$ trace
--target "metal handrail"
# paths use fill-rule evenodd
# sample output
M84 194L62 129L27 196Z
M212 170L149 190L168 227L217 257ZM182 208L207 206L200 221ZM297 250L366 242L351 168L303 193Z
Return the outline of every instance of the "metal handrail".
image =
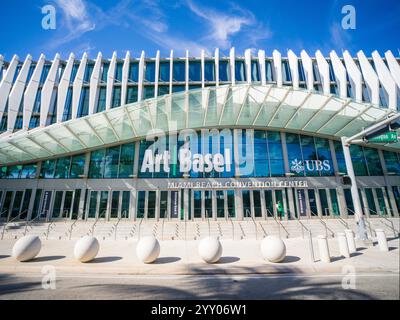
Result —
M250 212L250 217L252 220L255 227L256 239L257 241L258 239L258 235L257 237L258 231L257 225L255 221L255 220L250 211L249 209L246 209L246 215Z
M310 257L313 263L314 261L315 263L315 257L313 244L312 239L312 234L311 230L306 227L299 219L296 219L297 221L301 226L302 233L302 237L304 240L304 231L305 229L309 236L309 243Z
M72 236L72 232L78 221L82 218L84 214L84 209L81 214L78 213L77 219L72 223L70 227L67 231L69 234L69 240L71 240Z
M346 229L350 229L349 225L342 217L338 216L337 218L341 224L342 223L346 228Z
M140 240L141 234L141 226L144 219L144 218L143 216L140 220L139 225L138 236L138 240Z
M394 237L397 237L399 233L395 228L393 222L394 221L392 221L385 216L381 216L380 218L382 218L390 223L391 226L389 227L392 229ZM388 210L388 208L385 209ZM391 210L390 208L389 210Z
M366 216L364 215L361 216L363 217L365 222L367 225L370 232L371 237L374 237L374 233L371 227L371 225ZM355 216L356 215L355 211L349 208L347 208L347 211L351 213Z
M21 212L15 217L11 220L7 221L3 227L2 233L1 240L3 240L4 234L8 225L11 223L12 223L18 219L22 214L27 213L28 213L28 210L25 210Z
M116 240L117 234L117 229L119 224L122 219L126 218L127 211L125 209L121 214L121 215L118 219L118 220L114 226L114 240ZM124 213L124 218L123 216Z
M281 231L280 233L281 228L285 231L286 235L286 238L289 238L290 234L289 233L286 229L281 222L281 220L280 222L274 214L273 216L274 220L278 225L279 238L280 236L281 238ZM271 213L268 209L266 210Z
M105 219L102 217L100 217L100 214L96 219L92 226L90 230L91 235L93 236L94 234L94 230L97 224L100 219ZM105 210L101 213L106 213L106 210Z
M28 226L32 227L32 224L36 221L40 220L41 216L40 214L36 214L38 215L33 219L28 221L28 219L25 224L24 236L26 235ZM46 222L48 218L48 212L46 215Z
M208 214L208 210L206 210L205 213L208 225L209 233L209 238L211 235L211 230L209 218Z
M10 209L7 209L3 211L0 213L0 219L2 217L4 213L8 213ZM7 217L4 218L8 219L8 214Z
M328 238L328 229L329 231L330 232L332 237L334 237L334 232L327 226L326 222L322 220L322 218L317 215L319 214L316 214L312 211L310 210L312 216L313 216L317 217L321 224L324 226L325 230L325 234Z
M51 221L48 226L46 234L46 240L47 240L49 235L51 226L56 224L55 223L54 221Z

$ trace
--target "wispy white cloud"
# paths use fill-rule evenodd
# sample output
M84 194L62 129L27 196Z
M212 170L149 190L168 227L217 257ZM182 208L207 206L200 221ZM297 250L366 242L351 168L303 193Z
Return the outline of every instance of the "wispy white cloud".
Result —
M208 41L222 49L226 49L232 46L232 37L237 34L245 32L247 41L249 46L255 45L256 47L258 41L269 38L273 35L269 28L265 27L262 23L258 22L254 14L250 11L242 8L234 4L231 5L229 12L224 12L209 8L199 6L191 0L186 0L186 3L189 9L196 15L205 21L208 27L206 30L207 35L203 39L204 41Z
M348 47L348 46L351 41L351 38L350 33L343 29L339 23L336 22L331 24L330 29L330 35L332 44L335 48L339 48L343 49Z
M91 31L95 30L96 24L91 16L88 12L88 6L85 0L55 0L55 4L60 8L62 12L63 20L66 32L61 36L54 42L54 46L58 46L67 43L80 37L84 34Z

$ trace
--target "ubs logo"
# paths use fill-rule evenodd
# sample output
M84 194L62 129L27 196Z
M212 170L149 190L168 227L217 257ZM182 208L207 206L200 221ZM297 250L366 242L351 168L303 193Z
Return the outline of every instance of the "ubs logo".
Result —
M331 166L329 160L305 160L304 162L297 159L294 159L291 163L291 171L296 173L298 174L302 172L306 169L309 172L317 171L318 172L329 171L331 170Z

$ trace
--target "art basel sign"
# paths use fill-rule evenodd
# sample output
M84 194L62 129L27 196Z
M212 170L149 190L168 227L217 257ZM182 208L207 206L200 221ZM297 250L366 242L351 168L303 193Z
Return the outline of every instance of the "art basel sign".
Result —
M232 168L232 158L230 149L225 149L224 154L218 153L214 154L208 153L204 155L202 154L192 153L189 149L183 148L179 150L179 169L181 173L187 173L191 172L198 173L209 173L213 171L220 173L225 172L231 172ZM174 157L169 150L165 151L160 154L154 154L152 150L148 149L145 152L141 169L142 173L148 172L153 173L158 173L162 170L166 173L170 173L170 163L177 163L172 161Z

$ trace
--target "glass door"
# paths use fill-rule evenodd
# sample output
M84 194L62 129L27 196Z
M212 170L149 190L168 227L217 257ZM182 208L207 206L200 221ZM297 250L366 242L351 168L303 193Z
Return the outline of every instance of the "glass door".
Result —
M156 191L149 191L148 194L148 206L147 215L147 219L155 219L156 207Z
M330 211L328 203L327 193L325 189L320 189L318 190L319 194L320 202L322 212L322 216L325 217L331 216L330 215Z
M377 188L375 189L378 203L379 208L378 209L380 215L387 215L388 209L387 209L384 197L383 191L381 188Z
M235 197L235 191L233 190L228 190L227 193L227 206L228 216L231 218L236 218L236 214Z
M193 215L194 219L201 219L202 217L202 191L196 191L193 191Z
M244 218L251 218L251 204L250 191L248 190L243 190L242 192L243 210L243 214Z
M367 188L365 189L364 189L369 211L369 215L371 216L375 216L377 215L377 211L374 199L373 191L371 188Z
M336 189L331 189L329 190L331 202L332 208L332 216L334 217L338 217L340 216L340 212L338 199Z
M11 217L10 219L16 218L20 212L23 198L23 191L16 191L14 199L11 213Z
M212 191L210 190L206 191L204 191L205 207L205 214L206 218L212 219L213 215L212 197Z
M2 208L1 209L1 218L6 219L8 219L9 212L11 207L11 203L13 198L13 191L7 191L5 195L5 197Z
M62 204L64 193L63 191L56 191L55 194L55 198L53 206L52 215L52 219L57 219L61 218Z
M318 217L318 209L316 199L315 190L313 189L308 189L309 207L310 213L310 217Z
M64 218L68 218L68 220L71 216L72 206L73 197L74 193L73 191L66 191L65 194L63 208L63 213L62 217Z
M98 199L98 191L90 191L89 201L88 210L88 218L90 219L94 219L96 218Z
M111 219L117 219L119 214L119 204L120 192L118 191L112 191L111 202L111 208L110 215Z
M100 194L99 205L98 218L101 219L106 219L107 217L108 201L109 191L101 191Z
M273 194L272 190L265 190L264 192L265 202L266 214L268 218L273 218L274 216L274 205Z
M217 218L225 218L225 198L224 191L218 190L216 192L217 211Z
M254 190L253 193L253 198L254 214L255 218L262 218L262 212L263 212L262 208L261 195L261 191L257 190Z

